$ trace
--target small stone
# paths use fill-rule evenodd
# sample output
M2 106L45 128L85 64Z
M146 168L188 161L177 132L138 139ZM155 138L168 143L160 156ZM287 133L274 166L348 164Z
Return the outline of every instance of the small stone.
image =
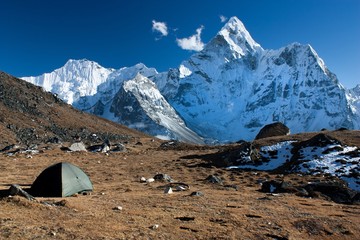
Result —
M156 174L154 177L155 180L160 181L164 181L171 182L173 181L171 177L169 175L160 173L161 174Z
M117 206L113 208L113 210L122 211L123 210L122 206Z
M146 178L145 177L141 177L140 180L140 182L144 183L147 182Z
M167 186L164 191L165 194L169 194L173 193L173 191L171 187Z
M147 183L151 183L155 181L155 179L154 178L150 178L146 180Z
M194 191L196 192L193 192L189 195L192 196L204 196L204 194L203 193L199 191Z
M178 191L185 191L188 189L186 187L182 186L177 186L176 189Z
M209 175L206 179L209 183L218 184L222 184L222 181L220 177L213 175Z
M158 224L154 224L154 225L150 227L151 229L155 230L159 228L159 225Z

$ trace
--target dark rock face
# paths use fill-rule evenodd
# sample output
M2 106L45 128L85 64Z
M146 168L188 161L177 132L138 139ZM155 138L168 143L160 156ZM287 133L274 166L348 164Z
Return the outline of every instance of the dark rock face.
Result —
M287 182L275 180L266 181L261 184L261 188L259 191L267 193L294 193L299 196L317 198L321 197L338 203L347 204L360 203L360 192L353 190L349 188L340 181L335 181L317 182L309 183L305 185L294 186Z
M147 132L151 135L159 135L157 134L167 135L167 129L161 126L156 123L150 118L142 107L137 99L131 91L126 91L123 86L115 96L112 103L110 110L118 119L118 121L125 125L143 132Z
M274 122L276 123L269 124L263 127L259 132L255 138L255 139L259 139L264 138L276 136L282 136L290 134L290 129L282 123L278 122Z
M317 147L322 147L333 144L338 144L343 145L339 140L331 137L330 136L323 133L319 133L321 134L318 134L308 140L300 142L298 145L302 147L310 147L308 146Z
M310 183L303 187L309 192L309 196L312 197L316 196L317 192L329 198L333 201L337 203L350 204L354 203L358 203L360 202L359 195L360 197L360 192L358 192L349 188L343 184L342 184L338 182L319 182L315 183Z

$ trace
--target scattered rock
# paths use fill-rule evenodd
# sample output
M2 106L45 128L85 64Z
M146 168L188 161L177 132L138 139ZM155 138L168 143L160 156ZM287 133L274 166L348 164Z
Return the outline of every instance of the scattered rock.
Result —
M173 180L169 175L160 173L161 174L156 174L154 177L154 178L156 181L160 181L173 182Z
M105 140L102 144L93 145L88 147L87 148L88 151L93 152L99 152L106 153L110 151L110 142L109 140Z
M169 186L167 186L164 191L165 194L169 194L173 193L173 191L171 187Z
M223 182L220 177L213 175L209 175L205 180L210 183L216 184L220 184L221 186L223 183Z
M76 152L79 151L87 151L85 144L82 142L77 142L75 143L74 143L69 147L70 151Z
M317 192L322 194L328 197L333 201L337 203L348 204L359 203L360 201L359 200L360 192L351 189L339 182L317 182L313 183L310 183L303 187L309 193L308 196L311 197L317 197Z
M19 185L15 184L12 184L9 189L8 191L10 195L14 196L17 195L22 196L26 198L31 201L36 199L31 195L22 189Z
M203 196L205 195L201 192L199 191L195 191L191 193L190 196Z
M182 221L194 221L195 219L195 217L178 217L174 218Z
M248 164L252 164L261 163L260 158L260 156L258 150L254 147L252 143L248 142L243 142L242 144L235 149L221 153L213 162L214 165L220 167L226 167L242 165Z
M159 225L157 224L155 224L150 227L148 228L155 230L159 228Z
M113 210L122 211L123 210L122 206L117 206L113 208Z
M0 152L4 152L12 150L19 148L20 147L14 144L10 145L9 145L0 150Z
M126 152L126 148L125 145L124 145L120 143L113 145L111 149L111 152Z
M190 186L188 184L180 182L172 182L167 185L168 186L176 189L176 191L185 191L190 189Z
M259 139L276 136L283 136L288 135L290 134L290 130L287 126L280 122L274 122L276 123L269 124L264 126L259 132L255 138L256 140Z
M144 183L148 180L144 177L141 177L140 180L141 183Z
M155 179L154 178L150 178L146 180L146 183L151 183L155 181Z
M280 193L293 192L297 192L297 191L289 182L274 180L269 180L271 181L266 181L261 184L261 188L260 190L261 192L272 193Z

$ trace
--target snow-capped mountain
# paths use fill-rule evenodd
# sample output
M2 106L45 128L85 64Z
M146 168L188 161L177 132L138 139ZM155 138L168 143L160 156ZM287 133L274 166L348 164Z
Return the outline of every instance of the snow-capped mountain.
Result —
M104 68L93 62L82 60L78 61L70 60L65 66L50 73L37 77L23 78L59 95L59 97L79 108L155 135L164 134L186 141L201 142L203 138L223 142L253 139L263 125L278 121L282 122L289 127L292 133L308 131L317 131L323 128L332 129L343 127L354 129L360 129L359 94L359 87L348 91L343 88L335 75L329 71L323 61L311 46L294 43L277 50L266 50L256 43L239 19L233 16L212 40L203 49L186 60L177 68L161 73L142 64L117 70Z
M72 104L81 97L95 94L97 91L97 86L106 81L108 77L115 69L108 69L101 66L98 63L84 59L80 60L74 60L70 59L64 66L50 73L46 73L40 76L34 77L23 77L22 79L39 86L42 86L45 90L56 94L67 103Z
M350 105L345 96L345 90L339 83L335 75L328 70L323 61L311 46L294 43L278 50L264 50L251 37L239 19L233 17L205 47L201 52L195 54L188 60L183 62L177 70L172 70L178 75L169 79L161 79L157 82L161 90L170 103L181 115L189 127L200 135L218 140L222 142L244 139L248 140L253 139L262 126L277 121L282 122L290 128L292 132L317 131L323 128L334 129L341 127L354 128L359 128L359 123L354 120ZM166 86L169 81L170 87Z

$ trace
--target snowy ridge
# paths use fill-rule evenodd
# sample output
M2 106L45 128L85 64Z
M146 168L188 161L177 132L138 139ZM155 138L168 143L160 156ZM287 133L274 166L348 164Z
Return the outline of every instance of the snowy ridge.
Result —
M166 135L172 138L191 139L181 134L196 136L196 142L201 135L207 142L212 141L223 143L237 141L241 139L252 140L263 126L275 122L281 122L290 128L291 133L318 131L324 128L331 130L341 128L360 129L360 86L348 91L343 88L336 76L329 69L311 46L293 43L277 50L265 50L254 40L238 18L232 17L209 43L207 43L202 51L196 53L180 64L179 68L174 68L160 74L153 68L148 68L141 63L131 67L121 68L117 70L104 68L94 62L86 60L69 60L64 67L37 77L28 77L23 79L45 88L77 108L144 131L149 134L158 135ZM153 86L147 81L152 81L157 92L145 92L146 87ZM126 115L120 113L120 109L124 110L125 105L134 110ZM149 80L144 81L137 77L138 72Z
M101 67L98 63L84 59L82 60L73 60L71 59L62 67L50 73L46 73L37 77L23 77L22 79L39 86L42 86L45 90L56 94L67 103L71 104L76 101L81 97L95 94L97 91L97 86L106 81L107 77L115 70Z
M203 139L191 130L187 128L183 120L179 117L175 111L165 99L161 94L154 83L150 80L138 73L135 78L124 83L123 88L126 92L131 92L147 115L150 118L155 122L160 125L171 131L178 139L182 141L195 143L200 144L204 143ZM132 111L133 106L129 105L124 107Z
M108 75L107 79L96 87L97 88L95 94L83 96L73 103L75 107L81 110L87 111L107 118L112 118L109 115L103 116L103 113L96 110L96 107L94 110L94 106L101 104L108 106L111 105L113 99L122 86L124 81L131 80L139 73L145 76L150 78L159 73L153 68L147 68L144 64L140 63L130 67L124 67L117 70L112 71L112 73Z

